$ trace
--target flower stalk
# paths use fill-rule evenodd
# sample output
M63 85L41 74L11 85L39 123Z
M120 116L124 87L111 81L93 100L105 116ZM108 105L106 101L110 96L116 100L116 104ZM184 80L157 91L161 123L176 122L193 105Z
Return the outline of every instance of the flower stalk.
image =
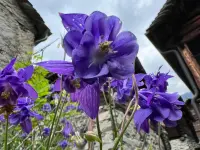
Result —
M133 74L132 79L133 77L133 81L134 85L133 83L135 94L135 104L131 115L128 121L127 122L127 123L123 129L121 130L120 135L116 138L113 148L113 150L116 150L120 141L129 125L132 120L135 113L137 109L139 99L138 94L138 88L136 82L135 76Z
M62 100L62 79L61 82L61 87L60 96L57 107L56 108L56 109L53 120L51 125L50 134L48 138L46 149L47 150L49 150L50 144L51 146L51 140L52 142L51 137L53 132L54 126L54 125L56 122L56 118L58 111L59 108Z
M58 117L54 128L52 136L53 135L54 135L56 131L56 129L60 120L60 118L62 114L65 103L63 101L63 105L62 106ZM53 136L50 142L51 144L54 138L54 136Z
M5 119L6 117L6 124L5 135L5 139L4 150L8 150L8 143L7 145L8 137L8 126L9 122L8 117L9 116L6 112Z
M105 101L108 105L109 107L109 111L111 116L111 120L113 129L113 138L115 139L117 136L117 130L115 122L113 113L112 109L112 105L111 102L112 104L111 100L112 100L110 92L111 92L111 88L109 88L109 96L108 100L107 98L104 91L102 92L103 94L103 98L104 96Z
M102 138L101 133L99 119L99 117L98 114L96 118L97 128L99 138L101 141L99 144L100 144L100 150L102 150L103 146L102 143Z

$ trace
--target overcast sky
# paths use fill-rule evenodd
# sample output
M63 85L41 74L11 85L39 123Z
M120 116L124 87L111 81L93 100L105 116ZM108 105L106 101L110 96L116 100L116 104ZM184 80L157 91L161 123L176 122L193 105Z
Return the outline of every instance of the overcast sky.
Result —
M140 47L138 56L147 73L154 73L158 70L159 66L163 65L161 72L166 72L170 71L171 74L175 76L174 78L169 80L169 92L178 92L182 94L189 91L188 89L180 79L173 71L173 70L146 37L144 33L154 19L166 0L29 0L33 5L34 8L38 11L53 34L48 40L38 45L34 50L38 50L57 38L58 38L66 32L62 25L61 20L58 14L59 12L66 13L84 13L89 14L96 10L102 11L108 15L116 15L122 20L123 24L122 30L128 30L133 32L137 36ZM56 60L63 59L63 49L57 47L60 41L57 41L56 43L46 49L44 53L44 60Z

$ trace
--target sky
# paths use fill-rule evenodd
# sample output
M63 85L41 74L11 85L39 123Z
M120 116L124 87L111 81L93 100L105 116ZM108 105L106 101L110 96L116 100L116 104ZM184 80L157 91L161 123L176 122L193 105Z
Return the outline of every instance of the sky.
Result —
M147 38L145 35L145 32L155 18L162 7L166 0L29 0L32 4L34 8L38 11L53 34L44 42L43 42L34 48L35 51L39 50L44 47L48 44L66 33L66 32L61 22L61 20L58 14L59 12L66 13L84 13L88 15L97 10L106 13L109 17L109 15L113 15L118 16L121 20L123 24L121 30L127 30L133 32L136 36L140 47L139 51L138 56L141 62L147 73L156 73L159 67L163 65L161 72L171 72L169 73L175 77L169 80L168 92L177 92L180 94L182 94L190 91L189 90L176 74L173 70L159 53L157 50ZM60 40L57 41L45 50L43 60L56 60L63 59L63 55L64 53L63 49L58 47ZM68 56L65 60L71 60Z

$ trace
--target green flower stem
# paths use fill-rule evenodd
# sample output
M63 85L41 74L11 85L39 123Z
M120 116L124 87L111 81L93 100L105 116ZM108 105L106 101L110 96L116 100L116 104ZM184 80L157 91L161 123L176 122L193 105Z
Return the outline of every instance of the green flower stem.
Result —
M117 130L115 122L113 113L111 103L112 98L111 97L111 92L110 94L111 90L109 88L109 95L108 99L109 97L108 101L104 91L102 92L105 100L108 104L109 108L109 110L111 117L113 132L113 138L115 139L117 136Z
M161 133L161 125L162 124L158 123L158 138L159 150L161 150L160 135Z
M103 146L102 148L103 144L102 146L102 138L101 133L99 120L99 116L97 115L96 119L97 127L98 135L101 141L99 144L100 144L100 150L102 150Z
M133 84L135 93L135 104L131 115L128 121L127 122L127 123L123 129L122 129L120 134L116 139L114 145L113 150L116 150L120 141L121 141L121 139L123 136L130 123L131 122L136 111L137 109L139 96L138 98L138 90L135 77L134 75L132 76L133 80Z
M146 132L144 135L144 141L142 146L142 150L144 150L146 142L147 136Z
M124 116L122 122L121 127L121 131L124 127L124 123L125 124L126 117L128 114L134 101L134 97L130 102L127 108ZM136 85L136 80L134 75L132 76L133 80L132 91L134 91L135 87L134 85Z
M54 135L56 131L56 129L60 120L60 118L62 114L65 103L63 101L63 105L62 106L58 117L54 128L52 136L53 135ZM50 142L51 144L54 138L54 136L53 136Z
M6 120L6 126L5 137L5 141L3 142L5 142L4 146L4 150L8 150L7 145L8 147L7 143L8 139L8 126L9 120L8 119L8 115L7 112L5 116Z
M56 118L58 111L59 108L62 100L62 91L61 89L60 96L57 107L56 108L56 109L53 120L51 126L50 130L50 134L48 138L46 150L50 150L49 149L51 142L51 137L53 132L55 121L56 123ZM62 79L61 81L61 87L62 85Z
M34 150L35 144L35 131L33 131L32 140L32 150Z

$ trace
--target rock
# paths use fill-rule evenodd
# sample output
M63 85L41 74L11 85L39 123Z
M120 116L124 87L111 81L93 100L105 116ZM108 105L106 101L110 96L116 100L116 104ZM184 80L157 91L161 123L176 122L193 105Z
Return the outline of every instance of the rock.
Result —
M112 127L109 110L105 107L100 106L99 118L102 135L103 143L103 150L107 150L112 149L112 148L114 144L112 129ZM144 133L139 134L136 131L133 121L132 121L130 125L124 135L123 140L123 146L124 150L138 150L142 148L144 141L143 136L144 138ZM144 148L144 150L148 150L151 144L152 149L155 150L159 150L158 140L158 136L155 134L153 130L151 130L149 134L147 136ZM77 130L80 131L81 129L86 127L87 129L87 124L88 124L86 120L88 120L86 116L83 114L74 118L73 117L72 124L74 124L75 125ZM116 124L118 124L118 128L121 122L124 115L121 111L115 110L117 112L113 113L116 114L117 121ZM99 150L99 143L97 142L95 142L94 147L95 150ZM95 131L97 135L96 123L94 127L94 133ZM161 140L161 150L164 150L164 148ZM88 144L86 144L84 148L85 150L88 149Z

